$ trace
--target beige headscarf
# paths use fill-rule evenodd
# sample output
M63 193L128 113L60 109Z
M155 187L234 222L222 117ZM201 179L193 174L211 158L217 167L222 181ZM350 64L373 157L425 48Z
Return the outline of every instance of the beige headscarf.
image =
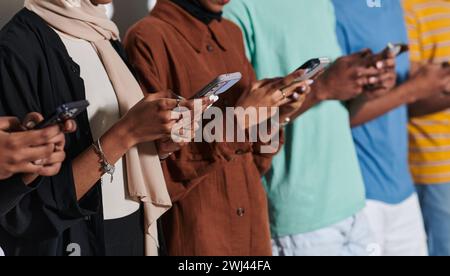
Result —
M117 27L106 15L106 10L102 5L95 6L88 0L25 0L25 7L34 12L46 21L49 25L57 30L77 38L91 42L97 50L101 60L112 83L118 99L121 115L125 114L138 102L145 96L138 83L126 65L110 43L110 40L119 40L119 32ZM154 143L146 143L130 150L125 156L128 179L128 187L130 196L144 205L146 234L146 255L157 255L158 250L157 219L171 207L171 201L167 189L159 159Z

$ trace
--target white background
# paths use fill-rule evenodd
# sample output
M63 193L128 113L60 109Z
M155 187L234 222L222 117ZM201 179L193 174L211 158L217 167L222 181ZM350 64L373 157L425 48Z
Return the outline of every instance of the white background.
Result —
M153 7L156 1L157 0L114 0L114 11L113 19L119 27L121 32L122 36L125 35L127 29L136 22L140 19L148 14L149 7ZM9 21L11 17L23 7L23 0L0 0L0 29ZM112 8L109 9L110 14L112 14Z

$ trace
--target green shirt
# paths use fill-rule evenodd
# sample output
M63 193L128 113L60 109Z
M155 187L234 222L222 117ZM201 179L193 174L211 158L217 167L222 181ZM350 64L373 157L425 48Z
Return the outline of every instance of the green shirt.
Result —
M320 104L310 110L286 128L286 145L274 159L272 169L264 179L269 200L272 236L277 237L306 233L330 226L359 212L365 206L365 191L352 137L347 109L339 101L328 101ZM310 58L321 57L337 58L342 54L335 31L335 17L332 3L328 0L234 0L225 8L225 16L235 22L242 28L247 46L247 54L255 69L259 79L286 75L293 71Z

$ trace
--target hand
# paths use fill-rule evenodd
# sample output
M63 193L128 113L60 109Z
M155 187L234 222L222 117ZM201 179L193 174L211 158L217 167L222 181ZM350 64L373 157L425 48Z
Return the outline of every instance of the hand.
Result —
M306 99L306 97L310 92L311 90L310 85L314 82L310 81L306 81L305 80L304 85L301 89L302 91L302 95L297 92L296 92L292 95L289 102L285 104L280 107L280 123L282 124L291 122L294 118L295 114L300 110L304 103Z
M59 126L61 132L47 142L48 145L53 147L51 154L44 158L33 161L33 164L41 167L38 172L34 173L27 173L23 174L22 178L25 184L29 184L33 182L38 176L45 176L49 177L58 174L65 159L66 155L64 150L65 144L65 133L72 133L76 131L77 127L76 122L72 120L69 120L60 125ZM33 129L37 124L44 120L43 116L40 114L35 112L27 115L24 120L22 124L22 128L29 130Z
M337 100L346 101L355 98L363 92L366 85L378 83L378 70L370 66L372 54L370 50L363 50L363 51L347 56L342 57L337 60L317 79L312 87L312 92L316 99L320 101L327 100Z
M288 98L302 85L298 83L293 85L296 79L300 77L304 74L305 70L299 70L283 78L279 78L267 79L255 82L252 86L250 90L242 94L236 105L237 107L241 107L245 109L251 107L278 107L284 104L289 101Z
M211 99L203 98L200 103L199 100L194 100L188 101L184 103L185 112L183 112L183 118L173 127L172 134L170 138L158 140L156 144L161 161L162 160L166 159L175 152L180 150L195 138L195 134L200 128L200 123L203 118L203 112L210 107L210 105L219 99L216 97L212 97ZM201 104L201 108L197 107L196 104Z
M246 129L259 124L265 121L271 117L276 113L273 107L277 108L291 102L292 100L292 96L296 93L300 94L306 91L305 82L296 82L294 81L304 74L304 70L299 70L283 78L268 79L256 82L249 91L243 94L237 103L237 107L241 107L245 110L252 107L257 109L262 108L271 108L271 112L265 112L267 116L261 116L261 112L257 112L259 116L255 122L251 122L242 116L244 114L236 114L238 124L245 129Z
M409 103L416 102L416 101L443 94L443 93L450 92L450 67L446 67L439 64L425 64L414 74L406 84L411 86L410 91L414 91L409 95Z
M393 89L396 85L397 79L396 64L396 60L394 55L388 48L382 52L372 57L372 66L378 70L378 75L374 76L379 80L372 84L365 87L365 94L369 99L376 98L382 96L386 94Z
M129 148L141 143L154 141L171 137L174 128L179 121L183 118L189 117L195 120L199 120L199 112L194 111L195 101L170 99L170 98L157 98L167 94L155 94L153 95L148 95L133 107L124 117L119 124L124 127L126 135L127 143ZM197 101L201 101L200 105L202 110L211 105L214 101L205 98ZM182 124L187 124L186 120L182 120Z
M54 126L41 130L37 130L23 131L24 128L17 118L5 117L0 118L0 153L0 179L5 179L19 173L23 173L40 174L43 167L43 165L34 164L35 161L52 158L55 146L50 142L54 139L62 134L61 130L59 126Z

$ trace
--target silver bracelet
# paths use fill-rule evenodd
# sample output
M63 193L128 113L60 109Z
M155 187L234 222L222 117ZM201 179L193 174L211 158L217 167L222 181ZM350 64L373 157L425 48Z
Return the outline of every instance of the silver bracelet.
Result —
M115 166L109 163L106 158L101 145L100 139L98 139L93 145L95 151L99 157L100 159L101 168L103 173L111 176L111 184L113 181L113 179L115 171Z

